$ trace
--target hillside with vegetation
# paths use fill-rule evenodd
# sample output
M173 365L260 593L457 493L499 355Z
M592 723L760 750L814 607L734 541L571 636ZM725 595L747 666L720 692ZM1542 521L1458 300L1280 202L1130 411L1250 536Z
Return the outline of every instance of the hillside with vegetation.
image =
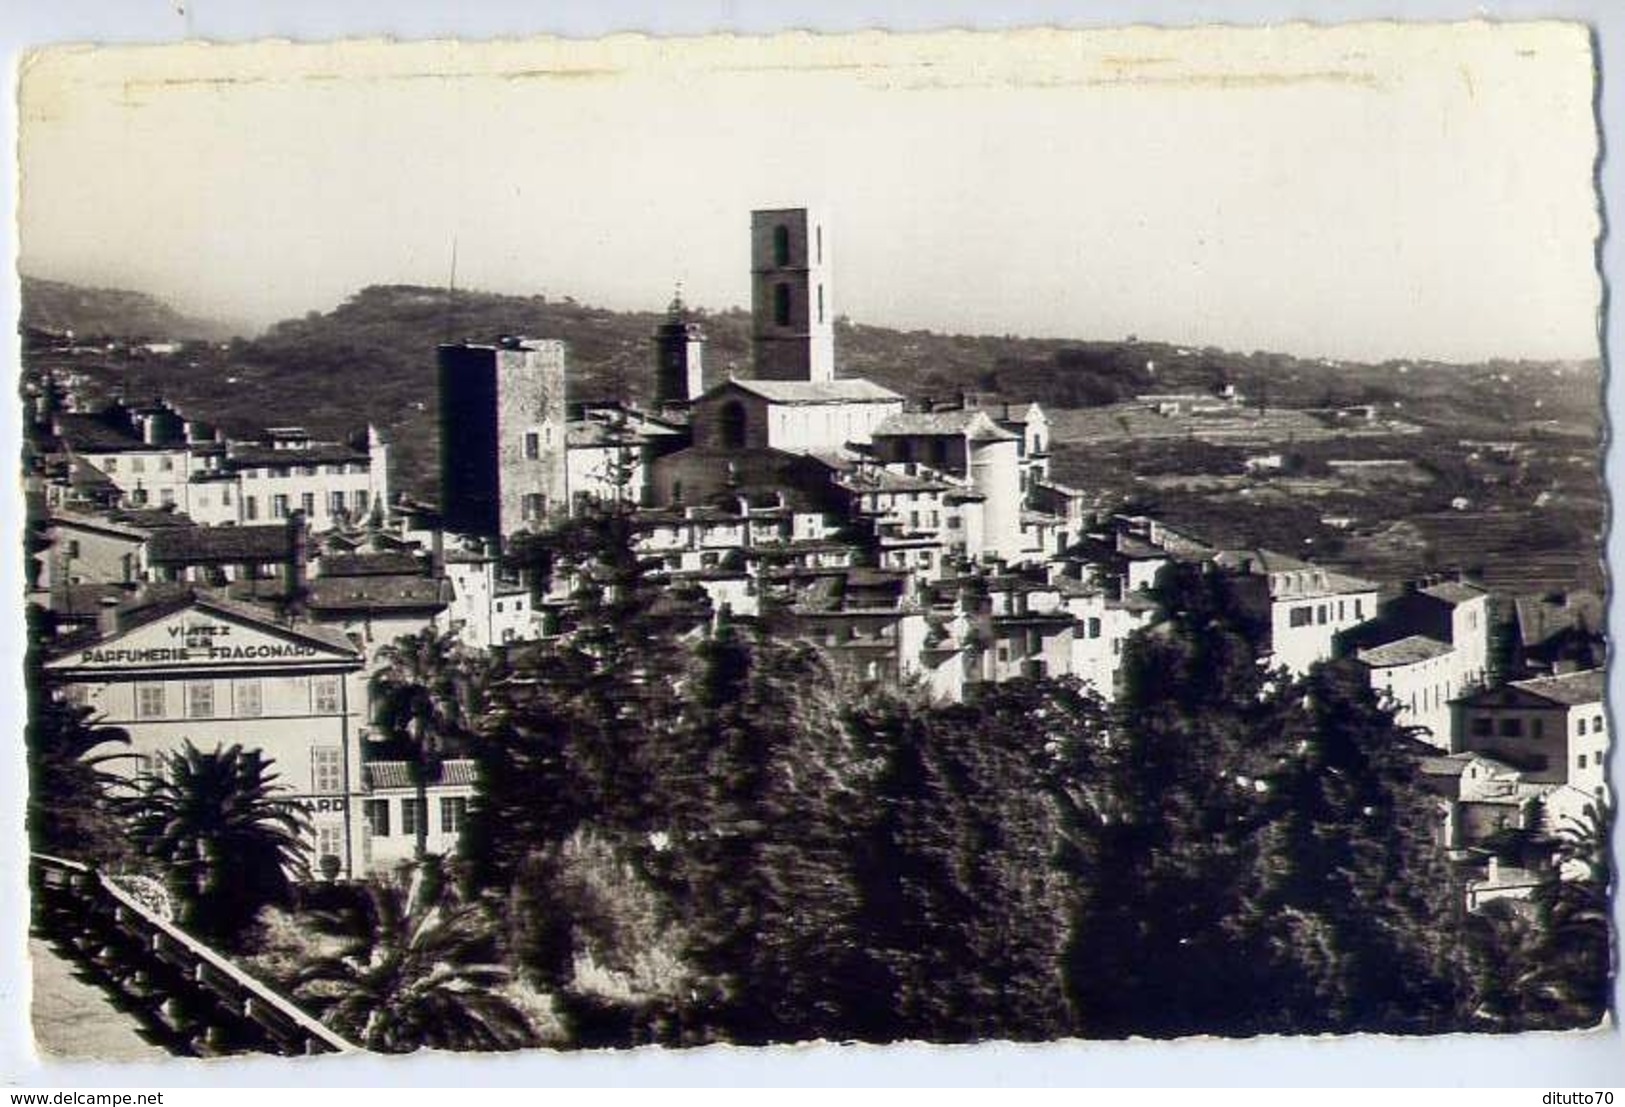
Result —
M434 349L442 341L519 334L562 339L568 344L572 391L577 398L645 399L651 382L652 336L664 313L611 311L560 298L390 285L365 288L334 309L280 322L256 337L188 344L175 356L157 357L140 350L115 351L72 363L92 384L137 394L159 393L236 434L273 423L301 423L321 435L338 438L374 422L395 442L396 486L431 499L435 493L438 450ZM1385 415L1470 438L1524 437L1531 429L1596 443L1600 433L1600 364L1501 362L1464 366L1427 362L1343 363L1260 352L1243 353L1141 340L1093 341L902 331L842 319L837 320L837 355L842 375L868 377L912 397L947 398L968 390L1039 402L1051 410L1110 405L1146 392L1203 391L1233 384L1249 405L1274 409L1370 405ZM705 355L707 384L750 372L750 315L742 310L694 310L708 337ZM84 303L104 306L129 301L125 335L145 339L186 337L198 328L165 331L160 323L180 316L138 293L80 292ZM72 318L70 287L30 280L24 284L24 320L49 330ZM1056 429L1056 442L1088 446L1096 436L1082 427L1070 434L1063 418ZM37 350L33 362L49 363L52 351Z
M21 319L22 328L62 335L70 334L84 343L102 340L169 342L191 340L219 340L230 338L238 329L227 323L184 315L158 298L142 292L121 289L89 288L69 283L24 276L22 280Z

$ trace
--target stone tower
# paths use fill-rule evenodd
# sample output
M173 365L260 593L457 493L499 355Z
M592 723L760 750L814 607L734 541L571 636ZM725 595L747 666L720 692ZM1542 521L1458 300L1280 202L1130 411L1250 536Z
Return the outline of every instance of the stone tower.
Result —
M759 379L793 381L828 381L834 378L834 317L830 275L830 245L822 219L807 208L757 210L752 213L752 289L754 376Z
M658 411L668 407L686 405L703 392L703 356L704 334L699 324L691 318L683 302L680 287L669 307L666 321L660 325L655 334L656 356L657 360L653 407Z
M518 532L537 529L566 510L566 404L565 347L562 341L504 337L492 345L452 344L439 346L442 515L447 531L499 540Z

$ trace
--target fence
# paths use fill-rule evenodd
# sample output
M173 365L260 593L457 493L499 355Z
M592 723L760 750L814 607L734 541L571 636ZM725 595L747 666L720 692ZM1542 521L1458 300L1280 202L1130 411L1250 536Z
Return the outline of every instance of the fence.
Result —
M40 854L31 854L30 873L36 925L45 936L62 944L114 994L114 999L147 1024L172 1052L204 1056L251 1052L291 1055L355 1052L359 1049L211 948L163 918L88 865Z

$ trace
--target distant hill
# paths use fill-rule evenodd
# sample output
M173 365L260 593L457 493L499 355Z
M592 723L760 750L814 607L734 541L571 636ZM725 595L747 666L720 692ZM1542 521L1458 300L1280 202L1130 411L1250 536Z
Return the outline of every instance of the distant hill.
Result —
M162 300L145 293L118 289L86 288L74 284L29 277L22 277L21 320L23 327L58 334L71 333L80 340L109 338L148 341L226 340L236 332L229 324L182 315Z
M563 339L568 344L571 390L576 398L644 399L652 379L652 335L664 316L657 312L616 312L561 299L395 285L366 287L333 310L278 323L259 337L188 349L185 356L105 365L106 378L130 389L162 392L196 415L240 432L277 422L304 424L316 433L337 438L370 421L387 431L395 446L398 487L433 497L438 463L434 347L447 339L489 340L504 333ZM1596 433L1601 413L1599 365L1537 366L1514 363L1465 367L1422 363L1340 364L1259 352L1246 354L1133 340L1115 342L952 335L855 324L837 320L837 360L842 376L866 376L911 397L948 397L965 390L987 391L1058 407L1099 406L1149 391L1196 390L1232 383L1255 401L1281 407L1351 404L1403 405L1404 419L1491 436L1504 427L1535 419L1550 420L1581 434ZM92 292L31 280L24 287L25 320L66 320L72 305L107 306L126 305L122 319L151 319L154 335L174 336L157 325L168 308L138 294ZM708 338L705 355L707 384L750 373L749 313L694 311Z

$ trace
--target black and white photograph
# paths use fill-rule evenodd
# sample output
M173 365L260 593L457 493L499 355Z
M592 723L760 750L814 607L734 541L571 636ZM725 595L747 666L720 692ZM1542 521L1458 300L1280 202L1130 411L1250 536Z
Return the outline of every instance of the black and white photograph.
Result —
M1231 27L44 47L18 64L17 204L27 781L29 1005L37 1053L57 1061L931 1044L1607 1032L1614 989L1602 331L1595 46L1581 22L1479 22Z

